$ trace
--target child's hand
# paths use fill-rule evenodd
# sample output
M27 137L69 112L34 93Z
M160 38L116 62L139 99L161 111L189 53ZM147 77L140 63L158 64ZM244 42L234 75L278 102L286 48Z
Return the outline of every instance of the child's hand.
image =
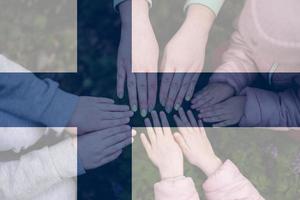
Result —
M216 156L208 139L205 131L200 120L197 125L197 123L191 111L187 111L188 119L182 108L179 111L180 118L175 115L174 118L180 132L174 134L175 139L180 146L184 154L190 163L198 167L208 176L212 174L220 167L222 163L220 159Z
M135 112L140 108L140 113L144 118L148 112L154 109L156 103L157 89L157 72L159 52L159 46L149 18L149 6L147 0L136 0L134 1L125 1L119 5L122 24L121 34L121 38L118 51L117 66L117 94L119 98L123 98L127 87L128 96L131 109ZM139 73L132 73L134 72L141 72Z
M179 146L175 141L172 133L167 119L165 113L161 112L160 116L163 128L162 129L160 123L159 118L156 112L151 112L154 128L152 128L152 125L149 119L145 119L145 123L147 127L148 139L142 132L141 136L141 140L149 158L159 170L162 179L171 178L181 176L183 176L183 156Z
M223 127L227 126L234 125L240 122L241 119L244 114L244 110L246 101L246 97L244 96L237 96L230 98L224 102L205 108L202 109L200 114L198 116L199 118L208 123L216 123L212 126L217 127Z
M80 98L75 111L72 117L70 122L68 123L68 127L77 127L78 133L80 135L89 132L106 129L107 128L116 127L127 124L130 120L130 117L133 116L133 112L129 110L129 106L125 105L115 105L113 100L105 98L89 97L80 97Z
M193 104L191 107L192 109L201 110L206 107L214 105L223 101L233 96L235 91L234 90L232 87L225 83L209 83L205 88L201 90L191 102Z
M106 164L116 159L122 153L122 149L128 145L132 143L132 134L130 126L123 125L123 126L116 127L90 133L78 137L77 142L78 150L78 155L83 166L87 170L96 168Z

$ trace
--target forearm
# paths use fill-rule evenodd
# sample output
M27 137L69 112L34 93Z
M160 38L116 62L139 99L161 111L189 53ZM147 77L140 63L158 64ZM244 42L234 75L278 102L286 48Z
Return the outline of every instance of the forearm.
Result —
M186 16L185 23L186 24L190 26L199 33L207 36L210 31L216 16L212 11L212 10L205 6L200 4L194 4L189 6L187 12Z
M145 23L145 21L150 21L149 18L149 4L147 0L126 0L128 1L124 1L119 5L119 9L121 20L122 26L131 26L133 22L140 23Z

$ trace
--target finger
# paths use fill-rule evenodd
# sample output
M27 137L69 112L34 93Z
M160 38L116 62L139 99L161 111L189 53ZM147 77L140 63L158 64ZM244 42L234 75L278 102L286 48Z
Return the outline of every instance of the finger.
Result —
M194 127L198 127L197 121L196 120L192 112L190 111L192 110L188 110L187 113L189 120L193 128Z
M93 132L88 134L99 134L101 137L101 139L104 139L111 136L125 132L130 132L131 128L130 126L126 125L121 125L123 126L114 127L105 129L105 130Z
M147 118L143 121L145 121L146 129L147 129L147 133L151 143L152 145L155 141L156 143L156 135L152 127L151 121Z
M142 117L146 117L148 109L147 106L147 89L148 89L147 85L147 81L146 74L142 73L140 73L136 75L137 79L137 84L138 96L140 111L140 113Z
M105 145L104 147L106 148L110 148L109 147L119 143L129 138L131 141L131 131L127 131L129 132L125 132L118 134L108 137L105 139L103 141ZM103 152L98 152L101 153Z
M168 96L166 103L166 104L165 108L167 113L170 113L172 110L173 109L176 98L181 86L181 84L183 80L184 74L182 73L175 73L175 74L171 83Z
M225 127L230 126L236 124L234 122L230 120L228 120L218 123L214 124L213 127Z
M185 74L182 84L176 99L175 102L175 104L174 109L177 110L181 107L183 100L188 90L190 83L191 80L193 76L192 74Z
M142 143L145 149L148 156L149 157L151 150L152 149L151 145L148 140L145 134L143 132L140 136Z
M210 111L203 113L198 114L198 118L200 119L207 118L217 117L221 116L226 115L225 111L221 110L212 110L214 111Z
M120 111L129 111L130 109L128 105L124 105L108 104L98 104L97 107L99 110L104 111L111 111L115 112Z
M134 74L130 72L128 72L127 75L127 84L129 100L130 105L133 112L136 112L138 108L137 105L137 94L136 83L136 79Z
M181 107L179 110L179 115L182 121L184 122L186 128L187 127L191 127L191 126L190 122L189 122L187 117L183 109Z
M221 122L225 120L227 120L224 116L220 115L220 116L213 117L203 118L203 121L208 123L212 123Z
M148 82L148 111L151 112L154 108L156 103L157 95L157 74L155 73L150 73L147 78Z
M125 86L126 74L125 67L124 67L120 65L124 65L122 63L118 65L117 72L117 95L119 99L120 97L120 99L124 97L124 90Z
M114 100L112 99L106 98L100 97L102 98L97 98L97 103L111 104L115 103L114 102Z
M208 95L210 91L208 87L204 87L206 88L203 88L200 92L196 93L194 98L192 99L191 103L194 104L195 104L204 97Z
M116 159L121 155L122 151L123 150L120 150L107 156L100 160L100 162L98 166L102 166L110 162L111 162Z
M169 73L164 73L162 76L160 91L160 97L159 95L161 105L164 106L166 105L166 103L170 87L173 77L173 74Z
M194 75L190 83L189 89L187 91L186 96L185 100L186 98L186 101L190 101L193 96L195 88L196 87L199 76L199 74L194 74Z
M175 122L178 128L179 127L185 127L185 125L183 121L176 115L173 116Z
M175 135L174 136L175 140L181 148L184 154L186 154L186 152L187 152L189 148L185 141L185 140L181 134L177 132L173 134Z
M156 111L152 111L151 114L153 122L154 127L157 137L159 137L163 136L163 133L160 122L158 115Z
M129 138L127 138L121 141L120 142L113 145L104 150L105 155L106 153L115 152L121 150L132 143L132 141L131 137Z
M95 129L89 131L102 130L108 128L116 127L117 126L124 125L128 123L129 123L130 119L131 118L125 118L124 119L120 119L106 120L102 120L100 123L96 123L95 125Z
M101 114L101 118L104 120L119 119L131 117L135 114L131 111L126 111L128 112L102 112Z
M170 137L172 137L172 131L171 131L169 123L165 113L164 112L160 112L160 116L162 123L163 131L165 136Z

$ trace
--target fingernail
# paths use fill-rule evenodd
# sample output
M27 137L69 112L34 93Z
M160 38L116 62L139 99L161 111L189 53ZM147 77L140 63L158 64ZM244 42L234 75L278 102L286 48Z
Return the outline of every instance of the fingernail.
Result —
M172 108L170 107L166 107L166 112L169 114L172 110Z
M147 115L147 111L144 109L142 109L141 114L142 117L146 117Z
M124 93L118 93L117 95L119 99L122 99L124 95L122 94Z
M191 100L191 96L186 96L185 99L186 101L190 101Z
M137 105L134 104L132 107L132 111L135 112L137 111Z
M177 103L174 108L177 112L180 107L179 103L178 105Z

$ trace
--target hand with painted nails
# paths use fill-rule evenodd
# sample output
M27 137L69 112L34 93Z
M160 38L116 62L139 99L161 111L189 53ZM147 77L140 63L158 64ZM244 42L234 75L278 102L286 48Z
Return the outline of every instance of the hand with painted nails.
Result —
M194 97L191 102L192 104L191 108L200 111L204 108L207 107L214 105L223 101L233 96L235 92L233 88L227 84L225 83L210 83L203 89L198 93Z
M153 126L149 118L145 119L146 128L148 133L148 140L144 133L141 134L141 140L144 147L148 156L153 163L159 170L161 179L176 178L175 177L183 176L183 156L179 146L175 141L167 119L165 113L160 112L161 124L158 116L156 112L152 112Z
M201 121L197 122L193 115L191 111L187 111L188 118L182 109L178 111L180 116L174 116L174 119L178 127L179 133L174 134L175 139L178 143L181 148L183 153L189 162L199 168L208 176L212 175L222 164L222 162L215 154L211 144L206 134L205 129L201 126L203 126Z
M129 106L125 105L116 105L112 99L93 97L80 97L77 106L69 123L68 122L68 127L76 127L77 129L78 135L82 135L82 134L114 127L120 126L129 123L130 119L133 115L133 112L129 110Z
M136 0L132 1L126 1L120 4L119 7L122 23L121 38L119 46L117 62L117 94L119 98L123 98L125 91L125 83L127 83L127 88L129 101L132 111L136 112L140 107L140 112L143 117L145 117L149 111L153 110L156 103L157 89L157 74L152 72L157 72L159 52L159 48L149 17L149 6L147 0ZM135 14L135 18L131 16Z
M213 123L214 128L215 127L224 127L234 125L239 123L244 114L245 105L246 101L246 97L244 96L234 96L236 97L232 97L225 101L221 103L211 106L202 109L200 114L198 116L199 118L208 123Z
M131 127L124 125L93 132L77 137L78 156L83 166L86 170L94 169L104 165L118 158L122 152L122 149L132 143L132 138Z

